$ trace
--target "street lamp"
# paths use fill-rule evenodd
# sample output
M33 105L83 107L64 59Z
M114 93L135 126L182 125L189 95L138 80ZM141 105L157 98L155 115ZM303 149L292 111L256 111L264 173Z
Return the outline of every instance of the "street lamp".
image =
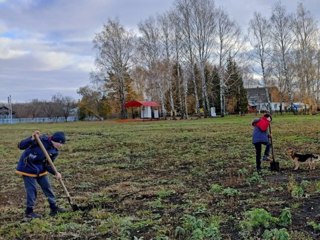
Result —
M13 121L12 116L12 108L11 95L9 95L8 98L9 114L9 123L13 124L12 123L12 119Z

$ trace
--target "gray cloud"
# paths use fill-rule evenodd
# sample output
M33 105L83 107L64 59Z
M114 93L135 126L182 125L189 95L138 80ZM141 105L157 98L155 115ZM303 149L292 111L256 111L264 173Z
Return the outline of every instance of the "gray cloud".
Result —
M12 95L12 101L17 102L29 101L36 98L42 100L49 100L53 95L58 93L78 99L77 89L90 83L89 74L93 67L95 52L93 48L92 41L96 33L100 31L109 18L118 18L122 24L129 30L137 27L138 23L151 16L163 13L173 7L174 0L36 0L0 0L0 102L5 102L8 95ZM223 7L236 22L246 31L247 25L255 10L269 17L273 6L276 0L216 0L216 5ZM304 0L302 4L319 20L319 5L316 0ZM283 3L289 12L295 11L299 0L284 0Z
M93 67L95 53L93 49L92 40L96 34L100 31L109 18L113 19L117 17L123 25L129 28L133 27L147 16L162 12L169 8L172 2L171 0L140 0L136 1L128 0L45 0L12 0L8 1L0 1L0 102L5 102L9 94L14 102L24 102L37 98L41 100L49 100L54 94L58 93L78 99L79 97L76 90L83 86L90 84L89 74Z

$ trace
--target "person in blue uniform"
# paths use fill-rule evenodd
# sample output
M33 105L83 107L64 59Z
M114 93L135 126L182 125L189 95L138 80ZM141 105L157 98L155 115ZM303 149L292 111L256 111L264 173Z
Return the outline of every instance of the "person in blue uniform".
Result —
M62 178L61 174L57 171L56 174L47 162L45 155L35 139L35 135L38 135L53 162L59 154L59 150L65 142L65 136L64 132L55 132L52 136L44 135L40 135L40 131L36 130L31 136L21 140L18 144L18 149L24 150L20 157L18 164L16 168L16 173L22 176L26 193L26 202L25 217L32 219L41 217L40 215L34 212L34 209L37 197L37 184L40 186L48 201L51 210L50 212L50 216L54 216L60 212L65 212L65 210L57 206L55 196L48 178L48 172L54 175L57 180Z

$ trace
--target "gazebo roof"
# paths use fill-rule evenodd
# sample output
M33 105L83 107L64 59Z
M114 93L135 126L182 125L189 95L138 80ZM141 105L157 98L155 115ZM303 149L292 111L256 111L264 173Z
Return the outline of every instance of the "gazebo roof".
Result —
M138 107L145 106L152 107L156 107L160 106L157 102L151 101L140 101L132 100L134 101L130 101L125 104L126 109L127 108L132 107Z

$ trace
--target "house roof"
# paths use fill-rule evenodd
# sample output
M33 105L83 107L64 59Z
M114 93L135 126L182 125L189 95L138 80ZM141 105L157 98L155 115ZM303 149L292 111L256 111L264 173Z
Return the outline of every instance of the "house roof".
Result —
M10 111L8 107L4 106L0 106L0 115L9 115L10 113Z
M140 101L132 100L134 101L130 101L125 104L126 109L127 108L132 107L139 107L143 106L156 107L160 106L157 102L151 101Z
M261 88L259 87L255 88L250 88L246 89L247 91L247 95L249 104L252 105L250 104L264 103L268 102L267 93L266 88L264 87Z
M9 110L9 108L5 106L0 106L0 110Z

